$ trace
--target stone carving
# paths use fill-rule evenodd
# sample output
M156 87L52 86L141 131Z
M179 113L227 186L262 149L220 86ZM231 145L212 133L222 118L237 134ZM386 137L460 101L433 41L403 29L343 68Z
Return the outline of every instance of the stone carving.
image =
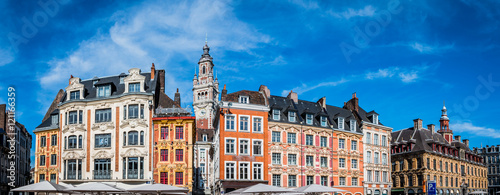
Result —
M113 158L113 156L114 156L112 152L102 151L100 151L96 153L93 156L94 159L100 159Z
M69 124L71 125L67 125L63 126L63 130L62 128L63 133L74 133L78 131L86 132L84 131L86 131L85 126L84 124Z
M120 128L130 127L131 128L143 127L146 128L148 127L148 124L146 119L126 119L128 120L123 120L121 124L120 123Z
M109 130L114 130L115 128L114 123L112 122L105 122L103 123L94 123L91 128L93 130L98 130L102 131Z
M85 154L78 152L74 151L70 151L68 152L64 152L65 154L64 153L63 158L64 160L71 159L81 159L85 158Z
M148 155L147 152L142 152L139 150L135 148L131 148L127 150L126 151L121 153L121 156L124 157L144 157Z

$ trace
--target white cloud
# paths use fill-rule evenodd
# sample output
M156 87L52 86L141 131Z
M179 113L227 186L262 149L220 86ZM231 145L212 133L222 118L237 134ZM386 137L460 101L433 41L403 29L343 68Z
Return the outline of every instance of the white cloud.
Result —
M433 46L424 44L417 42L412 42L414 43L409 43L409 47L410 47L413 49L418 51L418 52L426 54L441 53L445 51L447 51L454 48L454 44L445 45L443 46L437 45Z
M12 52L9 50L4 49L0 49L0 66L2 66L10 63L14 60L14 56L13 52Z
M184 73L193 71L200 56L207 32L209 45L212 49L210 53L222 53L226 51L245 52L251 54L252 49L259 48L261 44L269 43L271 38L238 19L233 12L233 8L225 1L200 1L175 3L161 1L153 2L149 1L128 10L114 12L110 19L115 24L108 29L101 29L91 38L80 43L78 49L69 53L67 57L53 60L48 63L50 70L40 74L39 82L44 89L56 90L65 87L71 74L86 80L95 76L102 76L115 75L128 70L132 67L136 67L148 72L152 62L155 62L156 68L166 69L166 77L168 84L165 89L168 93L178 87L185 91L181 91L191 102L190 89L192 84L189 80L177 81L175 75L176 71ZM53 98L46 95L39 100L48 106ZM193 63L183 67L176 63L182 61L189 61Z
M456 132L462 132L471 134L479 136L484 136L494 138L500 138L500 130L486 127L476 126L470 122L466 122L460 121L459 122L450 124L450 128L452 129Z
M345 11L341 12L336 12L332 11L328 12L333 16L339 18L349 19L353 17L371 17L375 15L375 13L376 9L372 6L370 5L368 5L361 9L357 9L349 8Z
M319 7L318 3L315 1L299 0L289 0L290 3L297 5L303 8L308 10L313 9L318 9Z
M349 80L343 78L341 79L336 81L332 81L322 82L318 84L310 86L306 85L308 84L303 84L300 86L296 87L291 90L292 91L296 92L297 94L301 94L315 89L321 87L327 87L336 86L345 83L349 82ZM287 96L287 94L291 91L289 90L283 90L281 95L283 96Z

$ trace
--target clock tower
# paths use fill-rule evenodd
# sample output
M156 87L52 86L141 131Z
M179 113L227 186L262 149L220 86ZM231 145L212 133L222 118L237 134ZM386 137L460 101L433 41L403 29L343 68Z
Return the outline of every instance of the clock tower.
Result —
M198 74L194 73L193 84L193 106L196 118L196 125L197 129L214 129L214 123L216 115L216 109L218 106L218 99L219 93L218 89L219 85L217 78L214 78L213 71L214 64L213 63L213 58L210 56L209 51L210 49L206 42L203 48L203 53L198 63Z

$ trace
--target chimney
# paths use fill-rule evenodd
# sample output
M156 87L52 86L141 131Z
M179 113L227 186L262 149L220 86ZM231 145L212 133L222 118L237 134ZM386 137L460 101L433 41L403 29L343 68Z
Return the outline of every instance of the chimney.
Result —
M177 93L176 91L174 98L174 102L180 106L181 104L181 99L178 87L177 89Z
M71 85L71 79L74 78L72 74L71 76L70 74L69 85Z
M157 76L160 82L160 90L165 93L165 70L161 69L159 71L158 69L158 74Z
M7 133L6 126L6 104L0 104L0 128L3 128Z
M454 137L456 141L460 142L461 138L461 136L459 135L457 135Z
M469 140L467 139L463 139L463 143L468 147L469 147Z
M434 124L431 124L427 125L428 130L432 131L433 133L435 130L435 125Z
M321 105L323 109L324 107L326 110L326 97L323 97L316 102Z
M151 80L154 80L155 76L155 67L154 63L152 63L151 70Z
M297 93L293 92L293 90L288 94L287 98L293 100L293 101L296 105L298 102L298 97Z
M422 119L418 119L420 118L414 120L414 129L417 130L421 130L422 128Z
M221 101L225 101L225 99L227 94L226 85L225 83L222 91L221 94Z
M352 96L352 103L354 108L353 109L357 111L360 109L358 109L359 107L358 101L360 100L356 97L356 92L354 92Z
M264 93L268 99L269 97L270 99L270 91L266 85L262 85L259 87L259 91L265 92Z

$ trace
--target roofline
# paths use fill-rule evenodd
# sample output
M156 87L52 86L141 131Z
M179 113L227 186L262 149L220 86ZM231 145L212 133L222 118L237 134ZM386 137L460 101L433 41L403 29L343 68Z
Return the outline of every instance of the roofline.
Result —
M194 116L173 116L169 117L154 117L152 118L153 122L155 120L162 120L177 119L196 119L196 117Z
M59 126L57 125L52 125L47 127L35 128L35 131L34 129L33 133L40 132L44 131L51 130L59 129Z

